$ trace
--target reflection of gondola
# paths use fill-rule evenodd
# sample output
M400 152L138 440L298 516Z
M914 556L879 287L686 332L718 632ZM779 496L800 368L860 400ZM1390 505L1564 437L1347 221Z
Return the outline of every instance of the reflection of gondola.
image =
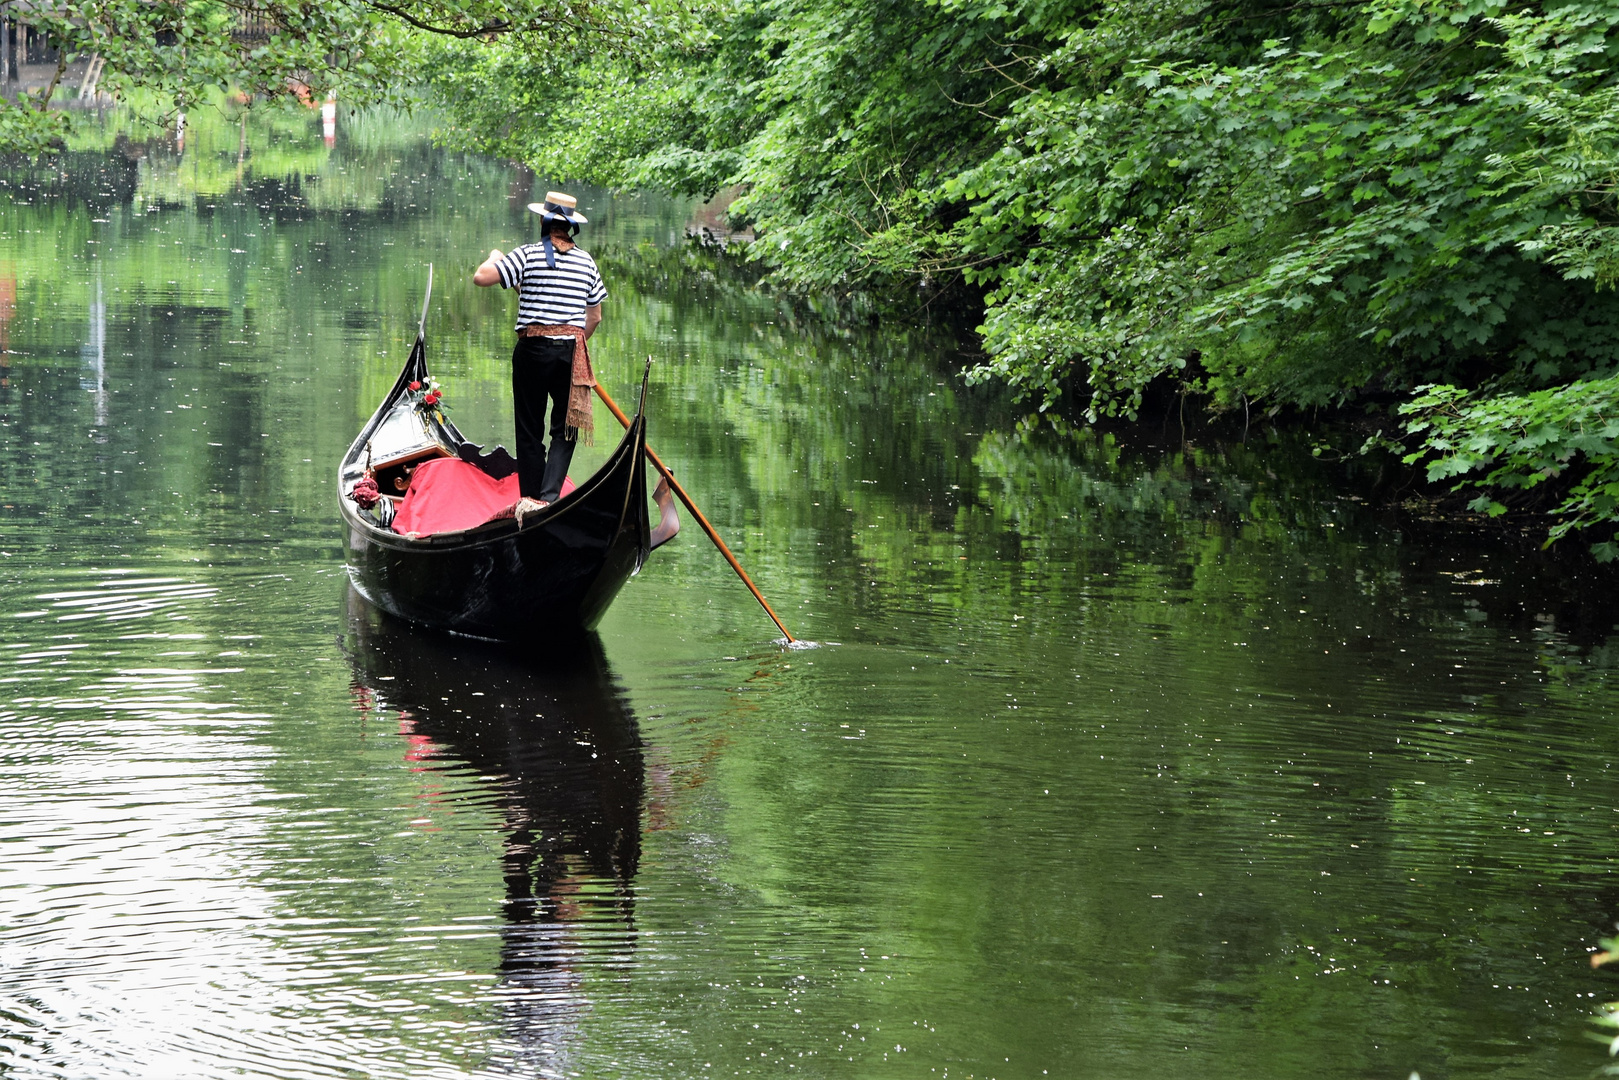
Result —
M339 505L348 530L352 581L364 596L381 608L409 621L480 637L509 640L596 624L625 581L642 566L651 546L645 470L645 378L636 417L605 464L557 502L519 522L508 517L458 531L415 537L396 533L360 511L348 496L370 469L386 491L390 474L434 457L457 457L497 480L512 474L516 464L501 448L484 456L442 414L413 402L410 383L426 384L425 335L420 330L409 357L395 384L349 448L338 471Z
M575 645L531 657L486 644L420 634L377 613L355 597L350 608L357 685L403 716L413 739L411 756L457 771L463 763L491 786L505 828L502 863L506 894L498 999L520 1056L536 1056L543 1076L561 1064L585 1003L580 987L585 967L622 962L634 942L632 882L639 861L643 763L637 722L612 678L596 635L582 633Z

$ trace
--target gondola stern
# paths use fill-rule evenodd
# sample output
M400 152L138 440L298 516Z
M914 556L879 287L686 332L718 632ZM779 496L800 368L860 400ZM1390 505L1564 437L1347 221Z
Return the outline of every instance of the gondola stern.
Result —
M648 491L646 483L647 439L647 428L646 406L650 375L653 359L649 354L644 368L634 425L636 429L635 466L636 474L632 484L634 491L632 496L639 511L636 516L638 546L631 571L631 577L639 574L651 552L651 528L646 509Z

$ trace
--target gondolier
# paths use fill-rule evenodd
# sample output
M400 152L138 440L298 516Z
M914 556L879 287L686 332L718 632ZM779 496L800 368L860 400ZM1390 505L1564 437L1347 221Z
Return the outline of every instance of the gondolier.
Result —
M514 288L519 292L518 336L512 360L515 435L521 499L517 509L519 518L558 499L580 431L591 431L593 377L586 342L599 324L607 291L593 258L573 241L578 229L587 219L577 211L577 199L555 191L547 193L543 203L529 203L529 210L542 216L542 239L505 253L493 249L473 275L475 285ZM544 438L549 429L549 453Z

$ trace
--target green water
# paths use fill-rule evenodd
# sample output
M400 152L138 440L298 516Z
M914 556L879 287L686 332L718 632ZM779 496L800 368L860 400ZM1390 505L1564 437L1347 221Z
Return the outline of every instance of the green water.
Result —
M313 116L255 120L248 130L198 113L181 157L166 138L115 131L51 168L8 167L0 193L0 798L0 1076L1169 1077L1580 1077L1605 1060L1581 1033L1613 984L1585 959L1619 914L1619 816L1611 605L1551 564L1441 529L1413 532L1368 512L1313 461L1266 436L1185 446L1174 426L1111 436L1037 424L960 384L950 341L920 330L830 330L680 246L692 206L579 190L611 296L594 350L603 384L624 399L652 354L651 436L795 632L821 647L792 652L691 523L622 593L596 636L559 655L515 655L389 626L349 592L333 491L336 461L405 358L429 261L439 273L427 327L454 420L473 438L510 443L510 297L467 281L482 254L532 235L522 205L555 183L495 162L440 153L396 119L345 116L329 149ZM598 442L575 457L577 477L610 450L612 420L598 409Z

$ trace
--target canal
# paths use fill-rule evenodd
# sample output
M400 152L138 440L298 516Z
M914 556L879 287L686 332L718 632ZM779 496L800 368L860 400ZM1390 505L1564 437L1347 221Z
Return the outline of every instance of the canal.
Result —
M349 592L334 493L335 462L397 372L414 334L428 262L439 276L426 327L453 420L473 438L510 444L510 296L467 280L483 254L533 237L526 203L557 183L505 163L435 150L417 122L344 115L328 140L318 114L231 119L195 113L183 144L112 117L54 164L0 169L0 1076L1041 1078L1584 1076L1604 1059L1584 1036L1613 982L1586 959L1619 917L1613 610L1554 564L1483 537L1401 524L1365 508L1306 448L1272 432L1184 441L1177 426L1105 433L1031 421L992 393L964 388L952 339L922 328L846 328L778 299L684 242L693 205L577 189L611 295L593 349L603 383L623 401L652 355L651 436L796 634L819 647L784 652L769 621L688 519L577 647L502 651L392 626ZM611 450L614 421L598 407L598 441L575 457L576 477Z

